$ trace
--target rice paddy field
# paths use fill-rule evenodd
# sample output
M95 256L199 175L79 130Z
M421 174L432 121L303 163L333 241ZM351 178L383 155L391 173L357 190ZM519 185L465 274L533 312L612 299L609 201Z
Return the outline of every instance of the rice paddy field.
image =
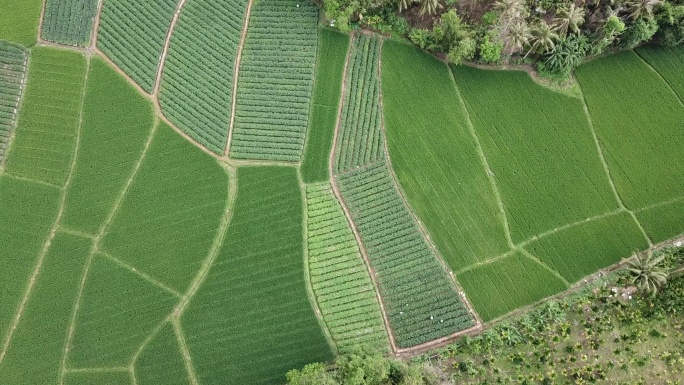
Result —
M109 0L0 0L0 225L0 385L284 385L286 371L317 361L327 362L363 343L387 354L411 355L481 330L510 313L563 292L629 256L684 234L684 48L644 47L590 61L576 70L577 93L561 93L535 82L527 73L452 66L404 42L361 31L343 34L319 25L319 9L309 0L161 0L157 1Z

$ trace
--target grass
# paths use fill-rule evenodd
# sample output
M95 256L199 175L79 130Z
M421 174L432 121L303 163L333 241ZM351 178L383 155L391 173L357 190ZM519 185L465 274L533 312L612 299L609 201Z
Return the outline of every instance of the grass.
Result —
M94 235L109 212L142 152L153 125L154 120L150 103L143 97L113 69L100 59L93 59L86 90L78 158L65 203L65 211L62 223L65 228L86 232Z
M38 47L31 50L28 80L19 118L16 137L8 155L6 169L11 174L61 186L64 184L72 162L80 116L86 72L86 60L82 54L51 48Z
M190 385L182 356L173 330L171 326L168 324L162 328L149 345L147 345L135 363L135 373L136 379L139 384L148 384L153 385L157 384L170 385Z
M0 66L2 66L2 70L0 70L0 164L2 164L8 144L17 120L17 114L24 88L27 67L28 53L23 47L10 43L0 42Z
M452 269L457 270L508 250L502 216L498 208L495 196L476 147L476 143L469 131L465 114L459 106L460 98L453 85L448 68L445 64L414 47L390 40L384 43L382 68L384 113L389 151L393 168L410 204L429 232L440 252Z
M316 74L315 86L311 103L312 108L309 123L305 153L301 168L302 176L305 183L321 182L329 179L328 163L333 140L341 91L345 60L350 40L348 35L322 27L319 31L319 53Z
M72 303L77 294L81 279L81 274L91 247L91 242L87 239L61 233L57 233L47 254L29 300L13 337L12 342L6 356L0 365L0 381L5 384L22 385L29 385L55 383L59 377L61 360L64 349L64 342L72 310Z
M583 223L540 238L525 248L536 255L544 262L557 271L569 282L577 282L582 278L610 265L614 264L636 252L648 248L648 243L632 218L628 213L621 213Z
M358 244L342 209L336 199L329 185L325 183L306 187L307 213L307 243L311 284L324 320L339 350L343 351L347 348L357 345L371 346L385 352L388 347L388 339L374 287L359 250Z
M166 116L186 133L215 153L223 154L226 144L231 113L234 67L247 1L243 0L224 0L220 1L202 0L188 0L184 6L172 36L164 68L160 92L160 103Z
M469 298L483 320L489 321L516 309L562 291L568 288L561 280L531 258L519 252L515 252L511 256L473 269L457 275L457 279L463 287Z
M135 352L152 330L171 312L178 299L100 254L96 254L89 272L77 316L72 345L67 358L67 368L112 367L127 366L131 361Z
M461 91L477 134L481 140L482 146L497 183L509 221L511 235L515 244L551 229L611 211L619 207L604 170L581 101L544 88L533 82L527 73L515 71L488 71L465 67L454 68L456 83ZM456 163L442 166L455 167Z
M317 361L325 362L333 357L309 301L304 280L302 199L295 167L242 167L237 170L239 187L232 217L224 243L204 283L194 297L181 319L196 372L202 384L271 384L284 382L286 371Z
M335 172L340 173L384 158L384 144L381 130L382 124L382 109L380 97L380 78L379 68L382 43L380 38L360 34L353 39L348 68L341 119L336 151Z
M458 295L455 287L435 254L423 236L413 216L404 203L385 162L356 169L337 177L342 196L348 206L368 254L373 269L377 276L380 291L397 346L403 348L416 345L466 329L474 324L472 317Z
M102 241L101 249L117 257L139 270L153 277L180 292L185 291L198 271L214 240L222 215L225 210L228 180L226 173L212 157L197 149L162 122L158 129L142 164L116 216Z
M108 0L103 3L99 28L97 46L104 53L147 92L152 93L154 86L159 62L167 35L174 13L177 0L144 1L132 0Z
M3 258L2 267L0 271L0 288L2 292L0 299L0 336L4 339L13 320L17 309L22 299L28 280L32 273L39 255L57 214L59 190L54 188L29 182L2 177L0 183L0 223L5 224L0 235L0 254Z
M98 0L47 0L45 4L45 9L43 23L41 31L42 38L46 40L69 45L83 46L88 45L92 28L93 20L97 12Z
M244 46L238 79L238 96L236 102L236 113L230 151L230 156L234 158L288 161L300 161L304 146L315 74L316 61L318 8L313 2L302 2L298 0L267 0L254 2Z
M0 0L0 7L3 11L0 15L0 39L17 43L29 47L33 46L37 41L39 22L42 4L42 0Z
M653 242L656 243L674 238L684 233L684 222L682 219L682 213L684 213L684 198L659 206L650 208L637 212L636 216Z
M111 371L109 372L88 372L82 373L78 372L66 374L63 385L131 385L131 377L129 371Z
M684 101L684 74L681 70L684 66L684 46L680 45L675 47L659 46L643 46L635 50L638 56L645 60L668 84L678 96L681 101Z
M627 207L636 210L658 203L684 196L684 163L680 161L684 153L684 138L681 134L684 109L682 104L663 80L632 51L627 51L588 63L578 68L577 77L582 88L595 129L606 154L606 159L619 194Z

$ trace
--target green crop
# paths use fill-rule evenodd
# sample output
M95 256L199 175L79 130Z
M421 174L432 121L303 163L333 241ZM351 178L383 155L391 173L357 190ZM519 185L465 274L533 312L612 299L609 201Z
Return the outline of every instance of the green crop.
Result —
M43 39L57 43L69 45L84 46L89 43L92 28L93 20L97 12L98 0L46 0L43 23L41 30L41 35Z

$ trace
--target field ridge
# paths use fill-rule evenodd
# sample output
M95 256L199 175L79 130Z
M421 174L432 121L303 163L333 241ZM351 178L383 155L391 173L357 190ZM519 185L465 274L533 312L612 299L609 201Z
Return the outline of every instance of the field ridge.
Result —
M105 257L119 266L125 269L149 283L158 287L172 295L179 298L182 296L179 292L169 287L145 273L131 266L120 259L108 253L101 251L98 252Z
M668 82L664 76L636 50L631 50L650 70L654 72L672 93L675 97L675 98L679 100L680 105L684 108L684 99L675 91L670 82Z
M237 50L233 79L233 84L230 119L226 143L223 153L224 158L229 156L230 147L235 121L236 109L236 105L240 65L242 60L242 53L248 29L251 12L254 0L249 0L246 9L240 39Z
M83 120L83 114L87 82L89 76L91 61L86 57L85 76L82 89L79 113L79 121L76 133L76 137L71 162L65 183L60 189L61 190L57 215L49 233L47 240L44 244L35 266L34 270L28 282L24 297L22 299L12 324L8 330L8 334L4 339L2 350L0 352L0 361L1 363L9 347L14 332L21 319L24 310L40 272L43 262L47 254L59 228L64 211L68 188L72 179L78 156L78 152L80 143L80 138Z
M158 65L153 89L151 95L156 99L158 98L159 90L162 76L167 54L171 39L181 12L186 0L180 0L177 4L174 11L174 15L169 26L165 39L164 44ZM103 3L103 0L99 1Z

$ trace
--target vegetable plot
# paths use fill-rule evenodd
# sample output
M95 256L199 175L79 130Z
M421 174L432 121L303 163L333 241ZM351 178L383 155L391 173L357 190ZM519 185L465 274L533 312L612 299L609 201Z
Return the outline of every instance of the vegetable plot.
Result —
M3 165L9 140L16 125L18 109L25 86L26 82L26 78L27 60L28 56L27 51L20 46L5 42L0 41L0 165Z
M198 142L217 154L223 154L226 144L231 112L234 69L247 0L186 0L173 33L164 66L159 98L160 104L165 115L176 125Z
M290 161L300 161L305 141L316 63L318 10L314 2L294 0L256 0L252 9L239 73L236 112L230 154L232 158Z
M41 30L41 37L45 40L67 45L86 46L89 42L93 21L96 14L99 0L46 0L42 27Z
M342 209L335 198L329 185L325 183L306 187L307 207L307 230L308 256L311 282L322 315L339 350L343 351L354 345L365 345L374 347L380 350L387 350L388 340L375 290L368 271L360 254L359 248Z

